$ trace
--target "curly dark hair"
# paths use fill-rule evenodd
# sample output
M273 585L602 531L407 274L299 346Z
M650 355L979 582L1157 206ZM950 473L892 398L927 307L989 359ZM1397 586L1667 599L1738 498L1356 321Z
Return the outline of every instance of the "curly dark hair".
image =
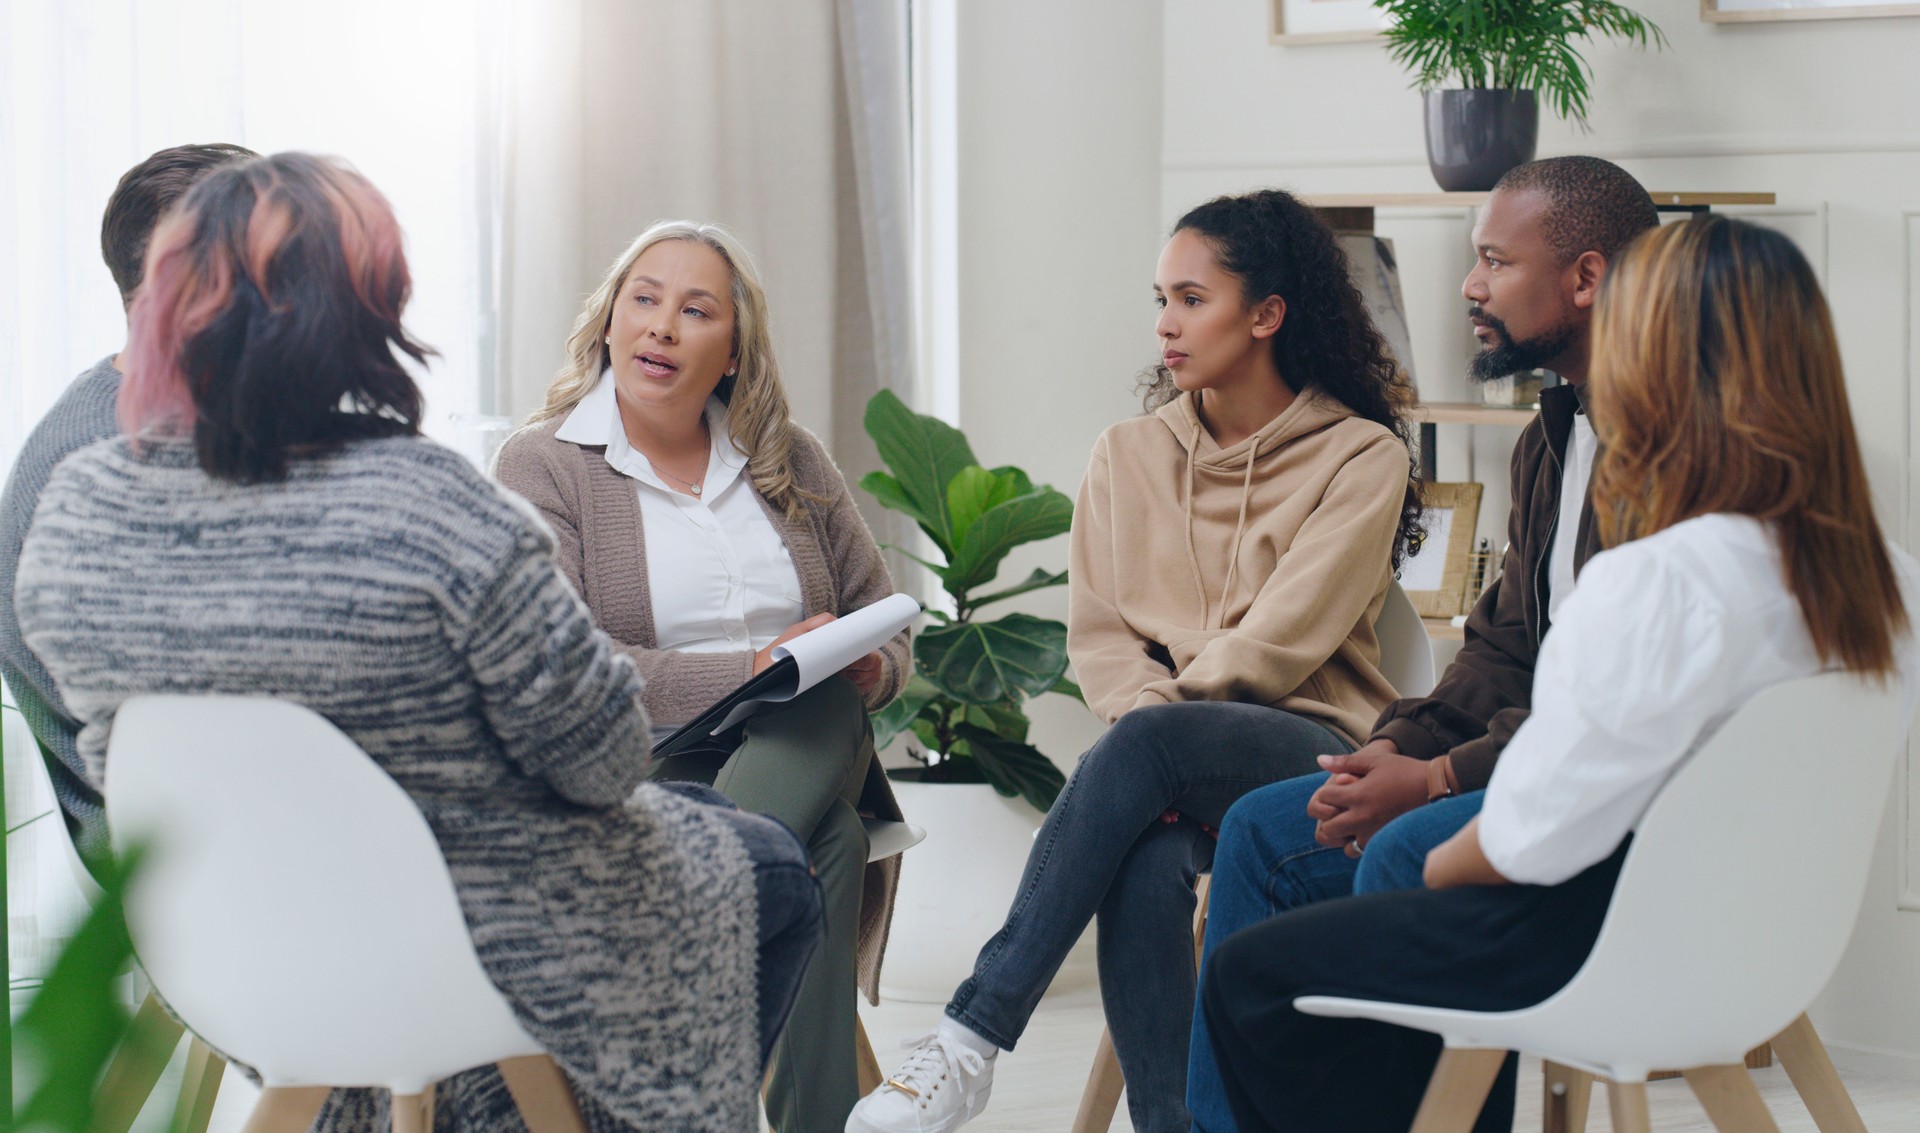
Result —
M1247 303L1278 295L1287 302L1286 316L1271 343L1278 371L1297 394L1316 389L1343 404L1356 415L1388 428L1408 447L1409 474L1392 560L1396 574L1407 555L1418 552L1424 535L1418 466L1412 455L1412 389L1399 370L1388 345L1375 327L1350 276L1347 259L1332 231L1315 211L1284 190L1270 189L1237 196L1221 196L1196 207L1180 218L1172 231L1190 230L1208 240L1224 269L1240 280ZM1171 372L1163 366L1153 366L1143 376L1143 407L1150 413L1178 395Z

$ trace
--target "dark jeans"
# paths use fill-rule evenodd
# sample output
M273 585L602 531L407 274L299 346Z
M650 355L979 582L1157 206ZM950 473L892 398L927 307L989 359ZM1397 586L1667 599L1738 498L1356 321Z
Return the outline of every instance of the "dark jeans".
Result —
M810 959L823 933L823 908L820 884L815 877L804 847L791 831L776 820L740 811L713 788L690 782L661 782L659 787L723 810L754 865L758 922L759 956L757 979L758 1003L758 1033L763 1070L791 1010Z
M1091 919L1098 915L1098 961L1105 1017L1127 1084L1130 1115L1138 1133L1188 1129L1185 1102L1189 1022L1195 990L1191 927L1196 876L1211 865L1215 840L1201 825L1218 826L1230 806L1249 790L1316 770L1315 755L1350 751L1348 744L1314 720L1264 706L1225 702L1185 702L1137 709L1122 716L1082 758L1040 829L1006 921L979 954L973 974L957 991L946 1013L1005 1049L1011 1050L1069 950ZM1160 819L1170 808L1184 816L1171 824Z
M1222 826L1214 860L1202 973L1220 944L1235 933L1291 910L1355 894L1421 888L1426 853L1452 836L1478 813L1485 793L1477 791L1415 809L1391 821L1372 838L1360 859L1349 858L1342 849L1322 846L1313 839L1316 823L1305 811L1309 799L1331 776L1323 772L1264 787L1245 796L1231 808ZM1187 1095L1194 1133L1237 1133L1200 1005L1194 1004ZM1511 1121L1515 1075L1509 1066L1488 1096L1485 1128L1503 1128Z
M1202 991L1202 1005L1234 1117L1241 1133L1401 1133L1410 1127L1441 1049L1439 1036L1374 1021L1316 1017L1297 1012L1291 1004L1300 996L1327 995L1483 1011L1514 1010L1537 1004L1566 985L1585 961L1601 926L1625 852L1625 843L1613 855L1557 887L1517 885L1373 893L1324 902L1278 916L1226 939L1210 957Z

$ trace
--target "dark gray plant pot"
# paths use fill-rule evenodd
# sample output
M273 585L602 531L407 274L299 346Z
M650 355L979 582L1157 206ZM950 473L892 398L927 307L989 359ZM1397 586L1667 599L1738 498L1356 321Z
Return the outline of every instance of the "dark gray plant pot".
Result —
M1430 170L1441 188L1447 191L1489 191L1505 172L1534 158L1538 134L1538 105L1534 90L1466 89L1429 91L1425 96L1425 131Z

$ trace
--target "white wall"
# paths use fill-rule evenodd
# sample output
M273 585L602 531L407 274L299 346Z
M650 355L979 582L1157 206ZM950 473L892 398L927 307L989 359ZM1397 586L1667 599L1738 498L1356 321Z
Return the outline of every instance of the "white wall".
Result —
M1074 493L1094 441L1106 426L1140 411L1132 390L1136 373L1155 358L1151 277L1161 241L1159 213L1161 18L1156 5L1105 0L966 0L958 4L960 422L984 465L1020 464L1035 480ZM1091 714L1062 697L1034 701L1034 743L1068 769L1098 732ZM1002 568L1002 579L1017 580L1039 565L1056 571L1066 565L1066 538L1016 550ZM1065 619L1064 589L1031 596L1024 610Z
M1634 6L1663 26L1673 46L1656 55L1599 45L1586 53L1597 69L1591 135L1557 122L1542 125L1541 156L1585 151L1618 161L1652 189L1772 190L1780 205L1750 215L1795 237L1821 270L1841 337L1854 407L1881 515L1896 536L1913 543L1912 441L1917 432L1908 391L1920 361L1920 128L1920 18L1704 25L1692 0L1642 0ZM1431 191L1421 140L1421 101L1377 44L1281 47L1267 41L1268 0L1176 0L1165 5L1165 99L1161 220L1208 195L1273 183L1306 192ZM1889 816L1855 943L1814 1017L1839 1057L1920 1076L1920 912L1920 870L1920 761L1912 760L1889 800ZM1440 401L1468 394L1457 363L1466 348L1457 285L1469 262L1465 218L1427 211L1381 221L1380 229L1398 240L1423 396ZM1442 445L1440 478L1501 478L1512 432L1482 429L1471 450L1458 435ZM1879 789L1822 779L1823 752L1808 752L1809 789ZM1504 491L1488 492L1487 523L1505 513ZM1809 810L1807 837L1819 837L1817 805Z

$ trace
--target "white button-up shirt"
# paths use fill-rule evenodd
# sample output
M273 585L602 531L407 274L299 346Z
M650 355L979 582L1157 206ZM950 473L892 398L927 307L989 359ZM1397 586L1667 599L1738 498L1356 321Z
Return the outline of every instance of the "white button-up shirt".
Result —
M584 445L605 445L608 465L637 483L657 649L694 652L757 651L803 617L803 603L797 571L779 534L745 477L747 459L729 436L727 406L713 397L705 408L712 444L699 498L674 490L629 443L621 419L610 369L591 393L578 404L555 434L558 439Z
M1559 508L1549 561L1549 596L1547 616L1550 625L1557 625L1563 602L1573 593L1575 585L1575 560L1580 522L1597 450L1597 438L1587 413L1579 412L1575 416L1561 481Z
M1478 827L1482 847L1493 868L1515 882L1556 885L1605 858L1636 825L1666 780L1730 715L1766 686L1822 671L1796 600L1787 588L1772 527L1752 518L1719 513L1693 519L1591 558L1544 641L1535 671L1531 713L1502 752L1486 792ZM1908 610L1920 618L1920 565L1898 548L1888 547ZM1912 714L1920 666L1912 636L1897 643L1898 676Z

